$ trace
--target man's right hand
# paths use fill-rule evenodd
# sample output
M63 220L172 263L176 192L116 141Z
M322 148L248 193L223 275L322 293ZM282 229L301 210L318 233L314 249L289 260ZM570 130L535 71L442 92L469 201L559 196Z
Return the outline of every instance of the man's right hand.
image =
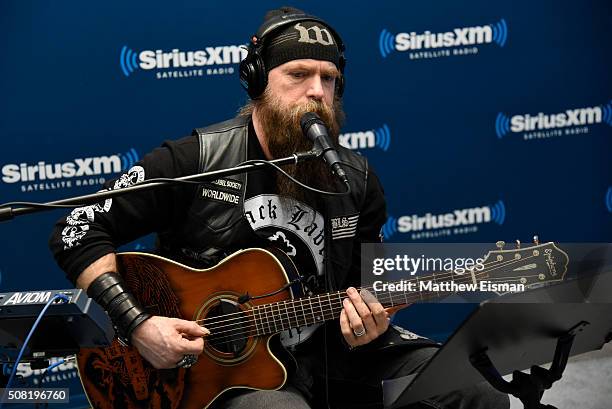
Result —
M141 323L133 332L131 338L131 343L147 361L157 369L175 368L177 363L186 355L191 354L198 356L203 352L204 342L202 338L210 332L195 322L180 319L154 316Z

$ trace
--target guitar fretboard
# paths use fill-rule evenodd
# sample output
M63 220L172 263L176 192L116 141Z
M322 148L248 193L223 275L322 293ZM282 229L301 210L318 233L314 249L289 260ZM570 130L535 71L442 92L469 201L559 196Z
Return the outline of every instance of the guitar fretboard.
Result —
M253 335L267 335L290 329L311 325L338 318L343 308L343 299L347 297L345 290L313 296L256 306L248 311L252 327ZM449 277L449 273L439 273L417 278L390 283L396 287L392 290L377 291L372 287L363 287L375 296L378 301L386 308L405 305L419 301L425 301L449 295L454 291L430 291L424 290L410 291L408 284L412 283L415 288L420 288L420 282L430 282L434 285L451 281L458 283L473 283L485 279L489 276L481 272L477 277L472 275Z

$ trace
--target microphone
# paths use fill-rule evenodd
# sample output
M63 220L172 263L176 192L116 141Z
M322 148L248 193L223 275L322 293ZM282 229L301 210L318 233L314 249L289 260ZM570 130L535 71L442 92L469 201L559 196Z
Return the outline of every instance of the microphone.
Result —
M300 122L303 133L306 137L314 143L314 148L321 148L323 159L331 169L333 174L337 175L344 183L348 185L348 179L345 172L340 165L340 159L336 150L330 140L326 126L319 116L315 113L311 112L307 112L302 117Z

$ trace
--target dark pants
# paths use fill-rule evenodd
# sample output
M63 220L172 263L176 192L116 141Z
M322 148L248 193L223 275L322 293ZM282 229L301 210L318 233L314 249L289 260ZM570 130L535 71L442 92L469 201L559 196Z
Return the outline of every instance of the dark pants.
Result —
M312 409L327 408L327 400L330 407L336 409L382 409L382 394L381 381L411 374L420 370L436 351L437 347L428 346L420 347L398 347L379 350L348 351L343 347L334 346L332 342L327 347L327 386L326 381L324 348L316 347L321 342L314 342L308 347L303 349L295 354L299 369L290 377L286 386L278 391L263 391L247 392L221 401L221 407L234 409L285 408ZM510 405L508 396L497 391L484 382L468 388L432 397L420 402L407 406L406 409L469 409L508 409Z

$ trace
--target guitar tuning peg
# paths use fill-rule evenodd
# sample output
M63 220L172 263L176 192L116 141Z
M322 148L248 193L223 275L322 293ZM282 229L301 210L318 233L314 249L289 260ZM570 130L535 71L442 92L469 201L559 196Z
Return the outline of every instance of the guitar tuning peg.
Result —
M519 249L521 248L521 243L519 239L517 239L516 242L516 248Z
M538 235L534 235L533 238L533 240L534 244L539 245L539 239Z
M504 245L505 247L505 242L503 241L498 241L496 242L496 246L499 250L503 250Z

